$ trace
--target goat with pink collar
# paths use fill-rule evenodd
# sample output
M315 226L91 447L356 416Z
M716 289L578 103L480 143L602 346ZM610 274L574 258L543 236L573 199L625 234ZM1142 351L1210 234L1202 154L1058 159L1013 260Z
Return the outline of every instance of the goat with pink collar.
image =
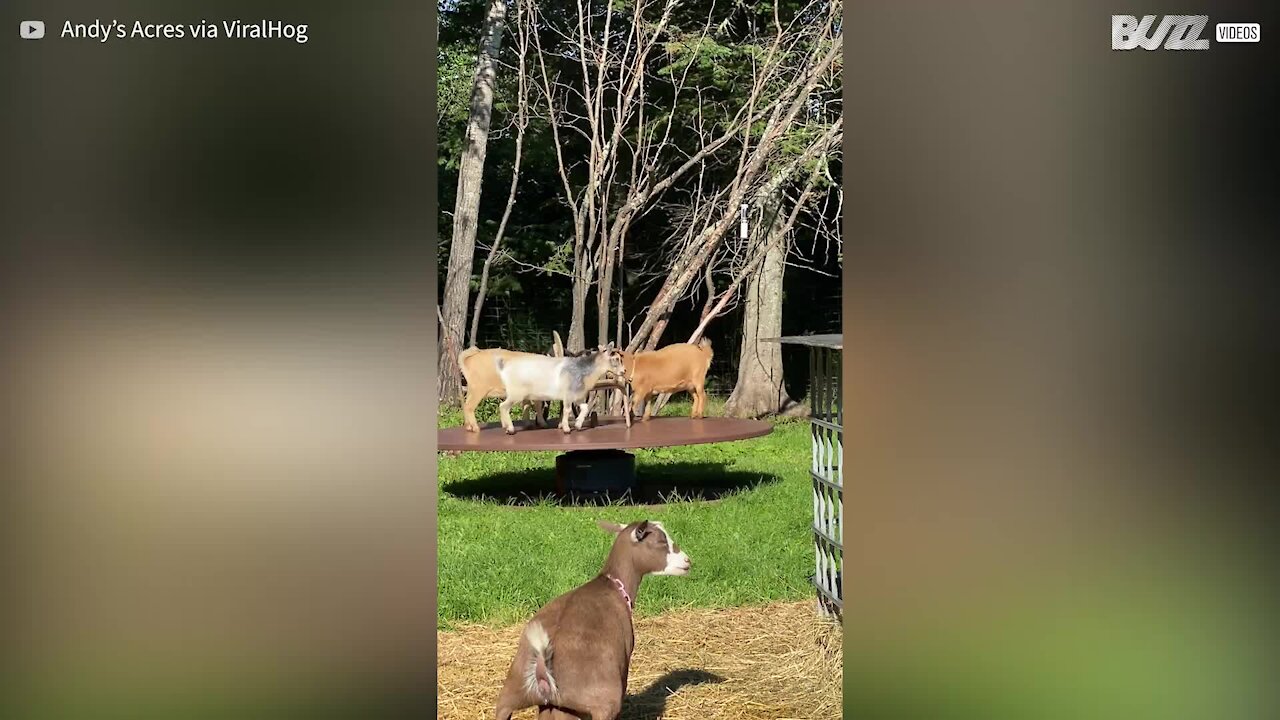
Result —
M586 584L556 598L542 608L526 626L496 705L495 719L509 720L514 712L537 705L539 720L586 718L593 720L614 720L619 715L627 687L629 664L634 645L632 612L639 587L644 575L687 575L692 564L660 522L646 520L623 526L600 521L600 528L617 535L601 572Z

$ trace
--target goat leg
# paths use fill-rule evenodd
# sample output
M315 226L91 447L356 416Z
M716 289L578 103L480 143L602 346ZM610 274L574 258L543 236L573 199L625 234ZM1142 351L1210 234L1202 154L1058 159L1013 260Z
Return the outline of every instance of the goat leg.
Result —
M641 418L641 422L646 422L650 419L650 415L652 408L652 404L650 400L650 392L648 388L636 390L635 401L638 406L644 410Z
M475 412L483 397L478 393L474 393L469 389L463 407L464 427L467 431L474 432L479 432L480 428L476 417Z
M507 434L512 435L516 433L511 417L510 409L513 402L511 398L506 398L499 406L501 423Z
M621 709L621 698L590 697L590 696L579 701L562 701L547 717L558 719L563 718L579 718L588 717L592 720L615 720L619 717ZM590 695L600 695L604 693L594 692ZM539 719L543 717L540 712Z
M566 397L562 399L562 408L560 425L559 426L563 433L568 434L571 432L569 420L573 410L573 403L570 398Z
M584 423L591 409L590 402L582 404L575 424L575 428L580 431L583 429Z
M588 713L592 720L616 720L619 716L621 708L621 704L619 700L618 702L604 703L598 706L591 707Z
M500 693L496 706L494 716L495 720L510 720L513 714L532 705L529 701L514 668L517 664L513 662L513 667ZM522 656L517 651L517 661Z

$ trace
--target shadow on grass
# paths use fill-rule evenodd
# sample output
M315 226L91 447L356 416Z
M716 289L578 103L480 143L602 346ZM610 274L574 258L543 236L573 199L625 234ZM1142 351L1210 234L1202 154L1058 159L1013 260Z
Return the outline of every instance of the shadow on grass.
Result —
M624 710L620 716L620 720L660 720L665 713L668 697L682 687L691 685L714 684L724 682L724 678L706 671L686 669L668 672L656 680L642 692L629 695L623 703Z
M561 496L556 493L555 470L550 468L500 472L474 478L449 482L442 486L442 491L450 496L466 500L488 500L510 505L524 506L551 504L576 506L619 505L654 505L683 500L712 501L734 493L741 492L782 481L777 475L727 470L727 463L704 462L643 466L637 469L637 489L619 494L611 493L574 494Z

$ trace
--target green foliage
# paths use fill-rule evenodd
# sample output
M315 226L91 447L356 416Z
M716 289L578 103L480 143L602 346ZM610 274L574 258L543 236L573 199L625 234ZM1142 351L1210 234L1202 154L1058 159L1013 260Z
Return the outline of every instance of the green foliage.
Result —
M673 77L692 66L711 77L723 80L728 74L727 63L740 54L740 50L721 44L711 37L695 36L687 39L675 40L665 43L664 48L671 62L667 65L659 69L659 73Z
M441 47L438 54L437 83L438 145L438 163L451 170L457 168L467 121L476 62L474 49L469 50L456 45Z
M574 261L574 245L570 242L557 242L553 240L548 240L543 243L550 252L550 256L544 261L543 266L549 270L555 272L567 273L572 272Z

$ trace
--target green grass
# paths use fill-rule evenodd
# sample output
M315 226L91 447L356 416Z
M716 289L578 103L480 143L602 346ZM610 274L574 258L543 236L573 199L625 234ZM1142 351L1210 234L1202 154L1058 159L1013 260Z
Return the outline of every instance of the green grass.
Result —
M441 454L439 472L439 626L446 629L461 621L500 625L522 621L554 597L584 582L599 571L612 538L595 526L596 518L622 522L644 519L661 520L692 560L693 570L688 577L651 577L644 581L636 611L642 616L688 607L725 607L812 597L813 552L810 539L809 429L804 420L778 419L770 436L737 442L635 451L638 477L641 484L665 488L669 502L658 506L617 503L603 506L563 506L552 499L554 452ZM689 404L670 402L662 415L688 415ZM459 412L442 412L440 427L461 425ZM488 402L477 415L482 423L494 420L494 402ZM709 401L708 415L721 415L722 402ZM688 500L692 496L717 497L714 501Z

